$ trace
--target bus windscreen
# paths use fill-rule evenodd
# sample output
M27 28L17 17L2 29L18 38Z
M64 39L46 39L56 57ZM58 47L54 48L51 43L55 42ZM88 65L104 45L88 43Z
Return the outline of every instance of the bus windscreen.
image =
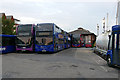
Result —
M49 45L53 44L53 38L51 37L36 37L36 44L41 45Z
M17 40L17 45L26 45L27 46L33 43L32 42L30 35L29 37L17 37L17 38L16 42Z
M53 31L53 24L39 24L36 28L36 30L43 31Z
M31 31L31 29L32 25L19 25L18 27L18 31Z

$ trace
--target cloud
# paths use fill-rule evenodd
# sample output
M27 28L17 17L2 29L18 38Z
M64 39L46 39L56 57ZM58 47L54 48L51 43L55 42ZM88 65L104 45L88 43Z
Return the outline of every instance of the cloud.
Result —
M41 22L42 20L31 17L22 17L18 18L20 19L22 24L36 24L37 22Z
M29 2L27 1L32 2L116 2L118 0L19 0L23 2ZM18 2L19 2L19 1L18 0Z
M69 3L68 0L49 0L19 0L21 1L13 0L2 0L1 3L2 3L2 7L0 7L0 12L4 12L8 15L12 15L16 18L21 20L21 23L31 23L29 24L36 23L51 23L49 22L55 23L59 26L66 31L72 31L78 28L78 27L82 27L89 30L93 32L96 32L96 26L97 24L102 25L101 20L105 17L107 12L111 13L110 14L110 16L114 16L111 18L109 19L114 19L114 17L116 7L116 3L101 3L95 2L101 0L95 0L96 1L94 2L88 3L84 1L88 1L86 0L78 0L80 2L77 2L77 0L73 0L69 0ZM94 0L90 0L90 1L94 1ZM100 1L102 2L103 0L102 0ZM103 1L107 1L105 0ZM111 24L111 21L110 22Z

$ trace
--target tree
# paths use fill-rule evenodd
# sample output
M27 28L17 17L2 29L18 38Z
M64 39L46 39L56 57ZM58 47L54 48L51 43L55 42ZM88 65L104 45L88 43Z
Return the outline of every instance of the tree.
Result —
M16 34L14 32L14 27L13 27L15 23L14 22L14 21L10 19L6 19L4 15L2 18L2 34L12 35Z

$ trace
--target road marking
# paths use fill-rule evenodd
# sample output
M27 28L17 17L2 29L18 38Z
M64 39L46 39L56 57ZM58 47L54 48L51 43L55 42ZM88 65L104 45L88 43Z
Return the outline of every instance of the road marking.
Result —
M108 71L105 67L101 66L100 67L106 71L107 73Z
M103 60L105 60L99 56L98 57Z
M101 66L99 67L101 68L105 71L108 72L108 71L105 67ZM94 58L94 60L97 64L101 64L99 63L100 61L101 60L97 61L96 61Z

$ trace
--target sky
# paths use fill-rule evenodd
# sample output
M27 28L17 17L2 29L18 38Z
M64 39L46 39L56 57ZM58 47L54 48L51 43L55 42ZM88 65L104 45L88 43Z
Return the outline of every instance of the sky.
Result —
M46 23L54 23L64 30L68 32L75 30L80 27L81 27L90 31L96 34L97 32L97 28L96 30L97 23L100 27L100 34L102 31L102 21L105 16L105 20L107 23L107 13L109 13L108 18L108 26L110 27L114 25L115 25L116 21L117 5L117 0L1 0L0 3L0 13L4 13L7 15L13 15L15 19L16 18L20 20L21 20L20 24L29 24Z

